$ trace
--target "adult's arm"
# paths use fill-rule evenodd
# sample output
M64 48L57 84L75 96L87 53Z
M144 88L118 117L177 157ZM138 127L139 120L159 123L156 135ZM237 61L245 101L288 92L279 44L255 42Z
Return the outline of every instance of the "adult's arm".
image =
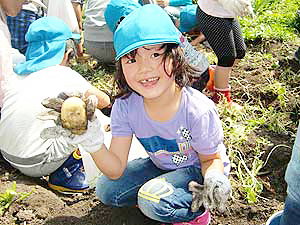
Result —
M110 98L107 94L93 86L91 87L85 92L85 96L86 98L91 95L95 95L98 99L98 104L97 108L102 109L106 107L110 106L111 102L110 103Z

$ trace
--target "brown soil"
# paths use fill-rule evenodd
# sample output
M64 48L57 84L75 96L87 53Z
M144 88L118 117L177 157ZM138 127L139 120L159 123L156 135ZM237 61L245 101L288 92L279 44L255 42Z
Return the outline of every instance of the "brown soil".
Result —
M159 222L148 219L136 208L112 208L104 205L96 198L94 188L87 193L82 194L64 195L51 191L43 180L24 176L17 171L0 158L0 193L4 193L6 189L11 187L13 181L16 181L17 187L17 192L28 192L33 191L32 195L21 201L14 201L0 219L0 224L44 224L67 225L71 224L86 225L90 224L93 225L123 225L160 224ZM258 179L263 182L264 188L262 193L255 204L248 204L240 192L238 188L234 189L227 211L223 214L213 211L213 213L211 225L223 224L232 225L251 225L264 224L271 214L283 208L286 188L284 180L284 176L286 165L290 158L291 148L280 147L272 152ZM251 56L246 63L242 61L233 71L233 77L237 77L243 81L247 86L248 90L251 95L246 95L242 92L244 87L240 85L232 84L232 92L235 98L241 101L249 101L259 97L264 99L263 104L266 106L272 105L276 107L276 102L274 96L262 93L254 85L266 83L269 76L280 77L282 71L288 68L299 74L299 65L293 58L293 54L297 47L292 44L285 46L281 43L277 42L269 42L267 43L248 43L248 54L254 54L255 52L268 53L272 54L273 58L277 58L279 66L276 70L270 70L272 62L268 59L263 59L259 64L251 62ZM247 145L251 145L251 140L255 141L256 137L261 136L267 137L274 145L283 144L292 147L294 139L290 134L278 134L267 132L263 129L249 137L250 140L241 151L248 156L245 163L251 163L251 152L247 151ZM239 185L236 181L236 177L232 175L231 180L235 187ZM264 149L266 154L261 157L265 160L268 154L271 149ZM294 114L293 121L299 120L298 113ZM286 107L292 107L295 112L299 110L296 105ZM198 47L205 51L210 51L210 50L200 46Z

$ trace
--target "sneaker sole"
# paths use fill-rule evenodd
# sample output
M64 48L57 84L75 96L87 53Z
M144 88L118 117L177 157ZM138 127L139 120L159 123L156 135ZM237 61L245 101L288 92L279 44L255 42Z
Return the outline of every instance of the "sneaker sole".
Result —
M53 190L57 191L64 194L68 194L81 193L87 192L90 189L86 188L88 189L75 190L77 189L70 189L65 187L54 185L50 183L48 183L48 187L52 189Z

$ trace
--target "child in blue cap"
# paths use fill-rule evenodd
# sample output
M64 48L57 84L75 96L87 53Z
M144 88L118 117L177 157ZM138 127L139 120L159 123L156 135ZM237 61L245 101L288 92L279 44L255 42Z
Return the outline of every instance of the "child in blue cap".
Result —
M191 77L196 72L185 60L178 35L178 31L165 11L157 5L149 4L138 8L125 17L118 26L114 34L114 45L116 53L117 69L115 76L119 94L112 108L111 119L112 138L109 150L103 145L91 154L98 167L105 174L99 178L96 185L96 194L104 204L120 207L137 205L144 214L152 219L163 223L201 225L209 224L210 220L209 210L216 208L223 212L231 191L231 187L228 177L230 166L229 161L223 141L223 129L214 103L200 92L188 86ZM128 157L133 136L136 136L145 149L149 157L136 159L128 163Z

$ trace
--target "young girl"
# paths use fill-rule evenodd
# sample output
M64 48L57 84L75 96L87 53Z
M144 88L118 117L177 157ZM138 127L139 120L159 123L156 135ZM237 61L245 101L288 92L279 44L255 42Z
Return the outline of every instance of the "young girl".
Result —
M103 144L99 151L95 146L91 150L93 159L104 175L99 178L96 187L97 195L104 204L120 207L137 205L144 214L152 219L166 223L181 224L209 224L210 218L209 209L216 208L223 209L230 193L230 184L227 177L229 170L229 162L223 142L223 132L220 120L213 102L200 92L190 87L185 87L189 82L188 76L193 74L194 70L185 62L182 49L178 46L180 42L177 31L170 18L159 6L150 4L141 7L129 14L120 24L114 34L114 44L116 52L117 70L116 79L120 93L113 106L111 117L112 138L109 152ZM141 141L150 158L141 158L128 162L128 156L133 134ZM195 192L189 191L189 184L192 180L199 183ZM100 149L101 143L100 137L98 143Z

